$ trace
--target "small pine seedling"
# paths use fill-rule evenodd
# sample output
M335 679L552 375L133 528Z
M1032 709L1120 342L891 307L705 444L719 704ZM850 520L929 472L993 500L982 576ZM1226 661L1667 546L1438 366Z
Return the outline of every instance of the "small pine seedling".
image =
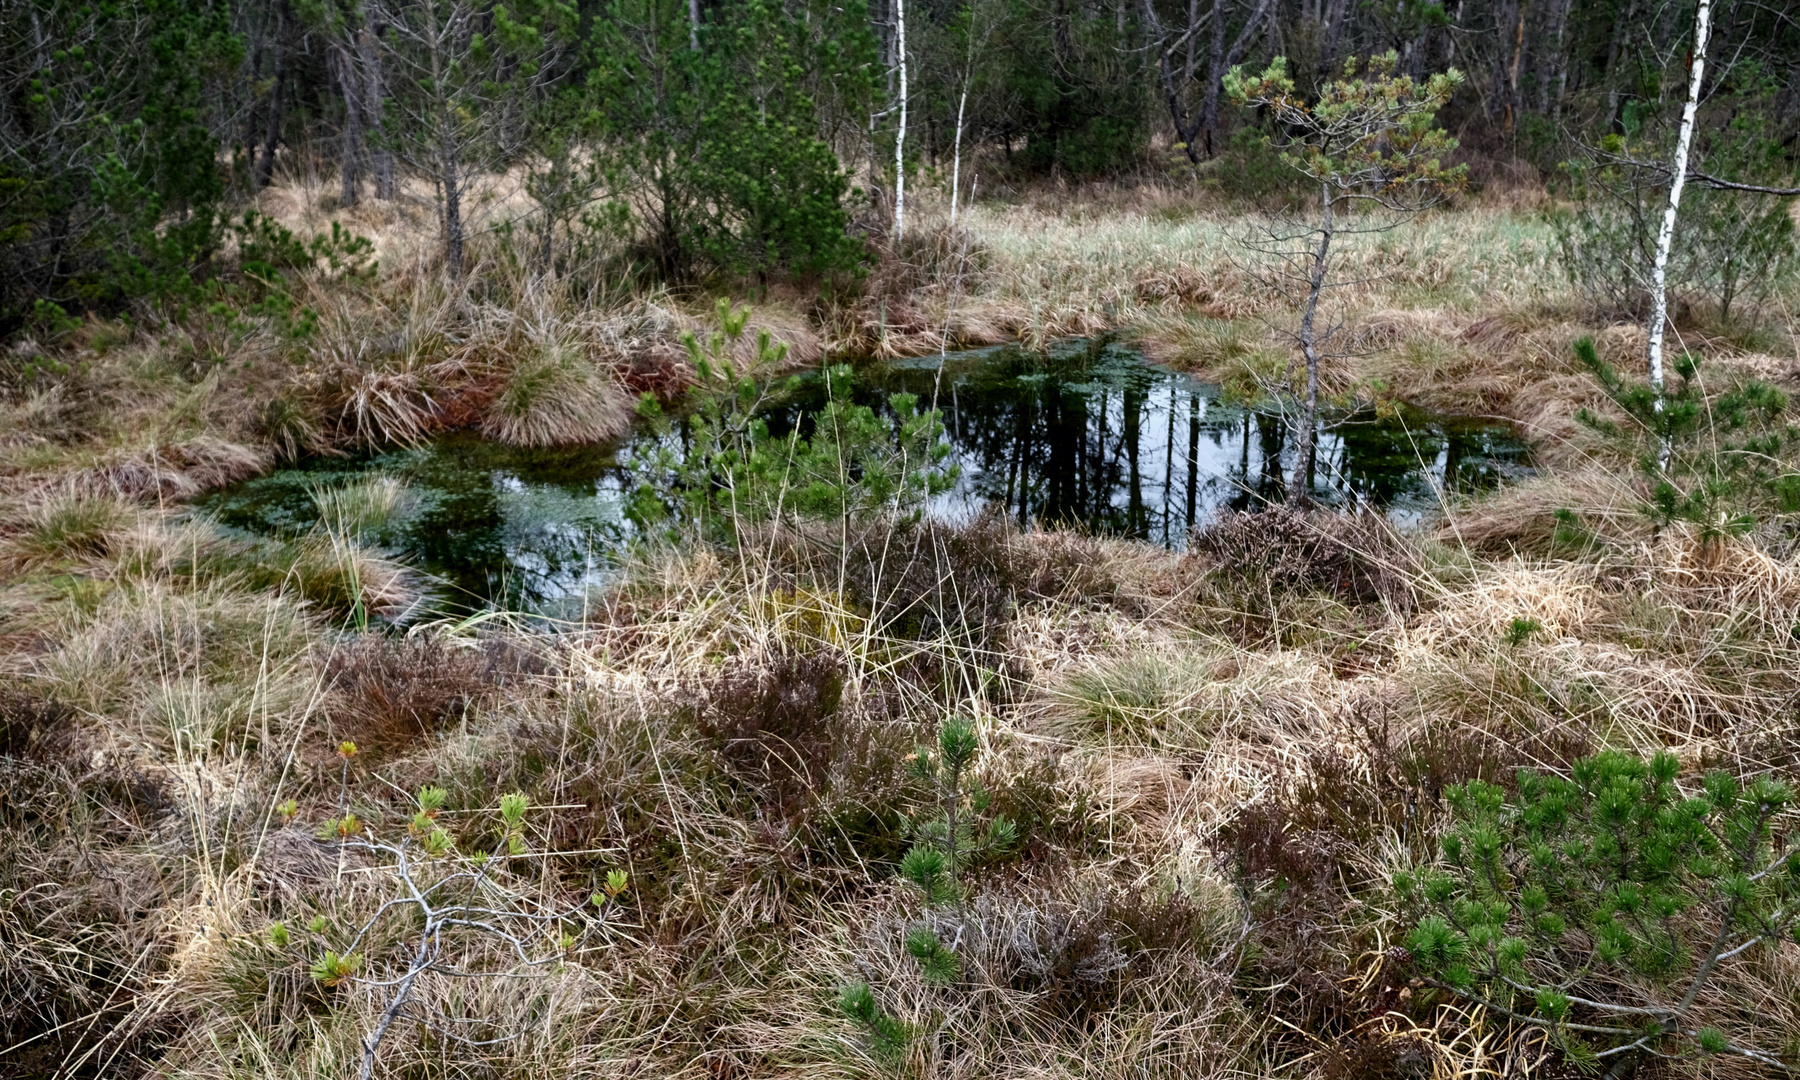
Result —
M876 1001L869 985L860 981L841 986L838 997L838 1005L841 1011L861 1025L869 1035L874 1048L885 1056L897 1056L905 1047L911 1035L905 1023L883 1010Z

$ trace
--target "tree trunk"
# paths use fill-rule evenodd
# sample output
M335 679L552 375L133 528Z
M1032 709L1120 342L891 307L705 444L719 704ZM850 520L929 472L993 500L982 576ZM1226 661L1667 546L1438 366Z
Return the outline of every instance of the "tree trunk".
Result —
M905 188L904 145L907 130L908 78L906 43L906 28L904 0L895 0L897 51L899 83L899 101L900 109L895 158L896 167L893 243L897 246L900 242L904 231Z
M1210 159L1217 155L1217 137L1219 102L1223 76L1227 70L1224 51L1225 21L1225 9L1224 0L1213 0L1211 36L1207 87L1203 103L1200 126L1205 136L1206 156Z
M1540 112L1560 117L1563 87L1568 61L1565 55L1564 41L1571 4L1571 0L1551 0L1548 61L1544 68L1540 101Z
M960 177L960 157L964 120L964 113L968 90L968 82L966 78L960 97L953 144L953 159L951 200L949 220L951 227L955 226L957 218Z
M1604 77L1609 85L1607 107L1608 124L1615 134L1622 134L1622 105L1619 74L1617 69L1624 51L1627 37L1635 20L1639 0L1628 0L1623 17L1616 23L1609 44L1604 65Z
M1306 367L1306 384L1295 443L1296 451L1292 474L1288 484L1287 501L1297 506L1310 500L1317 425L1320 353L1316 333L1316 317L1328 267L1334 230L1332 193L1327 185L1323 190L1323 209L1319 246L1313 254L1308 296L1300 326L1300 342Z
M1651 276L1651 310L1649 332L1648 366L1651 385L1660 392L1664 385L1663 349L1667 308L1666 269L1688 167L1688 159L1700 91L1704 75L1705 57L1710 32L1711 0L1699 0L1688 90L1671 170L1670 190L1658 236Z
M1219 101L1224 73L1239 62L1241 55L1270 11L1272 0L1259 0L1243 29L1230 48L1221 54L1224 29L1224 0L1215 0L1212 51L1207 91L1204 108L1203 125L1209 157L1216 157L1220 149L1218 142Z
M282 40L285 29L286 4L278 7L275 36L274 80L266 113L261 157L258 162L252 191L260 191L271 183L275 153L279 139L287 70L287 50Z
M246 171L253 192L257 173L258 135L257 131L256 86L262 78L265 33L262 20L258 19L254 46L250 53L249 68L249 102L244 115L243 145L246 158ZM41 29L37 28L38 20L34 12L33 25L37 32L40 56L38 63L40 67L47 66L48 60L41 55L44 49Z
M1525 13L1521 0L1504 0L1496 16L1496 31L1504 44L1495 53L1488 107L1489 115L1499 121L1502 131L1509 135L1513 132L1519 101L1517 85L1524 44L1523 34Z
M1189 0L1185 32L1183 38L1184 59L1179 68L1175 65L1172 48L1167 44L1168 36L1156 14L1154 0L1143 0L1145 19L1157 47L1159 73L1162 80L1164 97L1176 135L1190 161L1197 165L1202 159L1196 140L1203 123L1202 115L1190 115L1184 103L1185 94L1193 81L1197 63L1196 49L1199 9L1199 0ZM1215 28L1215 35L1223 32ZM1223 48L1221 39L1217 48ZM1219 19L1215 9L1214 18Z
M1800 53L1797 53L1791 66L1785 87L1775 106L1775 119L1777 127L1793 131L1789 118L1800 114Z
M440 121L439 165L443 199L443 221L446 267L453 280L460 280L463 272L465 237L460 205L463 179L456 149L447 121Z
M1527 13L1525 4L1520 2L1516 16L1512 56L1508 67L1507 108L1503 123L1503 130L1510 136L1514 132L1517 120L1517 114L1523 104L1520 88L1520 76L1525 47L1525 28Z
M364 83L362 97L365 139L373 143L371 158L376 198L386 201L395 198L395 169L393 153L386 143L383 118L384 83L381 58L378 47L380 27L365 26L356 36Z
M360 97L355 61L348 46L340 42L333 45L331 55L337 73L344 104L344 127L340 150L341 184L340 204L344 207L354 207L359 200L360 173L365 150L362 125L363 107Z
M1347 14L1348 0L1330 0L1326 15L1325 38L1322 54L1322 73L1328 76L1334 72L1337 62L1337 57L1344 22Z

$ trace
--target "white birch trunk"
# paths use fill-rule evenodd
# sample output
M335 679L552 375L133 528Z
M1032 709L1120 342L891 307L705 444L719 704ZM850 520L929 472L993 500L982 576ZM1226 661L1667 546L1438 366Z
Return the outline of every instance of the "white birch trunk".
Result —
M967 83L966 80L960 97L954 139L952 186L949 221L953 228L957 219L960 167L960 150L967 93Z
M906 43L905 35L906 31L904 0L896 0L896 26L899 78L899 126L896 141L896 168L894 241L897 246L903 236L905 193L904 147L907 125L908 81Z
M1671 184L1667 204L1659 231L1651 277L1651 306L1648 361L1650 384L1660 391L1664 385L1664 339L1667 316L1666 270L1686 175L1691 141L1702 82L1710 28L1711 0L1699 0L1689 86L1671 172Z

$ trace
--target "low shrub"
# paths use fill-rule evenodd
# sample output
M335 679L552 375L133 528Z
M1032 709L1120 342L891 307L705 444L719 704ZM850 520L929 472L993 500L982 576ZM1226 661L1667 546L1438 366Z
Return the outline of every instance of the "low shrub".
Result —
M332 691L331 715L335 732L368 750L393 752L433 735L466 716L470 709L508 685L529 678L536 668L529 654L497 646L460 648L433 637L395 639L373 633L331 654L323 674Z
M1618 750L1575 761L1566 777L1522 769L1513 792L1479 779L1447 789L1454 821L1441 840L1442 865L1394 877L1395 890L1416 914L1405 946L1429 985L1546 1035L1580 1066L1611 1066L1615 1074L1640 1060L1733 1055L1780 1067L1775 1051L1756 1046L1755 1017L1706 999L1707 986L1754 950L1774 949L1793 935L1800 906L1800 854L1775 825L1793 801L1788 785L1765 777L1745 783L1722 771L1709 774L1697 790L1682 790L1676 755L1663 751L1647 760Z
M807 652L783 651L763 661L742 661L728 666L711 684L696 714L699 731L712 745L728 771L766 812L787 822L798 818L813 804L829 796L828 783L833 766L847 747L848 718L840 715L845 676L842 658L833 650Z
M0 689L0 755L54 762L69 758L78 747L75 729L75 710L66 703L47 698L24 688Z
M1416 584L1424 566L1417 550L1378 514L1366 511L1350 514L1299 511L1282 506L1255 511L1225 512L1194 533L1190 548L1220 576L1273 590L1322 592L1350 604L1379 603L1401 612L1412 610L1420 600Z

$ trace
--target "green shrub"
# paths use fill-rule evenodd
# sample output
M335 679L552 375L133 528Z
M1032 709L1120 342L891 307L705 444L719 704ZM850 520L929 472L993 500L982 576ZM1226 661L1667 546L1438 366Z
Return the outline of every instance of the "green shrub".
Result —
M632 883L624 870L610 869L581 899L564 899L527 876L525 855L534 854L527 796L517 792L499 795L497 819L460 818L461 837L440 818L449 797L444 788L428 784L418 790L406 829L381 829L345 810L320 825L319 838L360 860L367 873L393 894L370 914L341 928L321 914L307 928L315 958L309 969L312 979L327 990L348 986L371 991L384 1008L368 1035L360 1040L360 1080L371 1077L383 1042L397 1021L407 1020L435 1032L465 1019L460 1004L447 1004L422 993L421 980L430 974L448 974L467 984L491 980L496 986L520 988L561 969L587 951L605 948L609 922ZM340 808L346 797L355 743L340 745L344 764ZM480 1045L503 1044L521 1037L517 1031L498 1033ZM271 940L289 938L286 926L271 927ZM335 895L326 903L335 916L344 914ZM487 945L487 957L468 960L480 944ZM470 836L485 825L484 844ZM292 818L292 805L278 808L284 818Z
M1030 0L1008 0L993 17L999 22L998 47L990 55L992 90L977 107L977 113L1010 105L1004 114L988 120L1012 137L1025 136L1020 164L1035 173L1059 173L1081 178L1115 175L1137 164L1144 146L1149 108L1145 60L1125 23L1052 14Z
M1575 343L1576 355L1627 419L1623 424L1581 409L1576 419L1609 439L1636 460L1649 493L1643 508L1660 529L1681 521L1696 526L1705 542L1750 531L1767 517L1800 511L1800 474L1783 455L1795 449L1800 433L1786 422L1787 397L1772 386L1753 379L1709 397L1699 376L1697 359L1687 354L1674 360L1675 383L1660 390L1646 383L1625 379L1600 358L1591 339L1583 338ZM1559 528L1575 528L1576 522L1559 520Z
M609 170L661 276L678 279L709 272L765 278L773 272L806 276L851 273L865 260L865 245L847 232L849 180L819 129L821 118L811 93L821 86L865 103L872 98L875 65L873 37L836 6L791 12L762 0L744 0L719 6L697 31L690 27L687 5L667 0L610 0L596 26L592 87L612 158Z
M236 64L242 48L225 7L168 0L122 0L106 4L13 5L1 17L0 72L4 72L7 104L0 111L7 135L0 142L0 337L17 330L42 301L70 310L119 308L137 298L160 298L189 288L192 271L218 249L222 187L217 142L207 127L210 73Z
M677 536L684 529L735 542L745 525L785 516L848 520L883 514L917 515L925 500L948 489L956 477L955 467L943 464L949 451L936 410L919 411L913 395L897 394L888 399L889 417L851 399L854 372L845 365L825 369L826 406L812 417L811 434L802 438L800 424L786 435L772 435L764 412L776 401L777 388L757 374L781 364L787 346L772 344L766 331L760 333L753 365L741 373L730 360L731 345L742 336L749 309L732 310L722 299L717 310L721 327L703 342L690 334L685 340L699 381L690 392L690 409L680 417L681 438L673 438L670 421L652 395L644 397L639 412L663 430L656 450L637 466L645 479L634 493L629 513L639 526Z
M1596 159L1563 164L1572 205L1548 213L1558 255L1570 282L1602 313L1640 318L1646 313L1656 240L1667 204L1668 180L1665 166L1672 133L1640 122L1636 109L1625 111L1622 132L1607 136ZM1754 192L1720 190L1698 182L1686 188L1665 273L1670 293L1710 301L1724 324L1748 314L1753 322L1767 299L1789 284L1800 269L1794 222L1785 201ZM1694 170L1744 183L1780 187L1792 185L1796 167L1769 119L1774 88L1760 79L1752 63L1724 84L1709 107L1729 116L1725 122L1700 124Z
M1693 1019L1700 994L1725 968L1752 950L1792 937L1800 911L1800 852L1772 836L1771 824L1793 799L1787 785L1763 778L1744 784L1724 773L1710 774L1697 794L1681 790L1676 757L1664 751L1649 759L1610 750L1575 762L1567 778L1522 769L1515 794L1478 779L1446 790L1454 822L1442 839L1443 868L1395 876L1396 890L1419 914L1406 946L1429 983L1519 1023L1543 1029L1577 1062L1613 1064L1623 1057L1733 1053L1770 1063L1773 1058Z
M978 747L973 723L953 717L940 725L935 747L920 746L910 758L912 776L927 785L930 792L928 815L909 821L913 844L902 857L899 876L917 889L926 907L953 909L952 920L960 926L967 917L964 873L983 859L998 856L1015 847L1018 829L1004 814L989 813L992 797L972 775ZM838 1007L866 1029L875 1047L885 1053L897 1052L912 1035L904 1024L879 1007L867 982L854 982L840 988ZM946 943L929 920L907 930L903 943L906 953L918 962L926 982L939 985L953 984L962 974L962 962L955 949L962 936L960 928L952 943Z

